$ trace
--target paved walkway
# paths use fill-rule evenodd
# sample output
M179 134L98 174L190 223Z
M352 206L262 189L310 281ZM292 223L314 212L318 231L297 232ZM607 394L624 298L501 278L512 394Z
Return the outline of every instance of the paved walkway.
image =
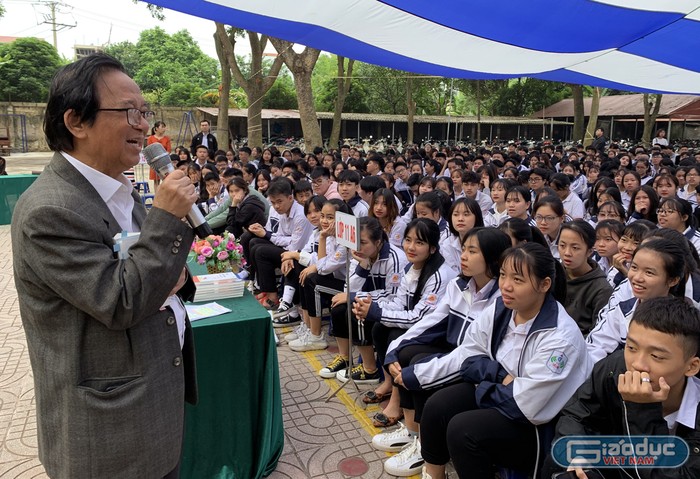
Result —
M372 427L370 417L380 409L376 405L365 409L349 387L328 403L323 401L338 384L335 380L321 380L315 372L333 357L334 345L324 352L295 353L283 344L278 351L279 355L285 434L285 448L277 469L270 477L295 479L316 478L340 479L346 477L379 478L392 477L384 473L382 463L388 454L376 451L370 445L371 436L380 431ZM37 458L35 410L32 374L13 281L10 236L10 226L0 226L0 479L47 478ZM351 474L341 474L340 467Z

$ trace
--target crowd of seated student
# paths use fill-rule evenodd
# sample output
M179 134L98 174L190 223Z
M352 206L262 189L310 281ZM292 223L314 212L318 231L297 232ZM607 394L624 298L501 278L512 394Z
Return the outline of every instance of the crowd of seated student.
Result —
M473 149L435 148L429 144L402 152L365 152L345 145L336 151L303 154L300 149L242 148L237 152L214 152L212 159L195 147L196 162L184 147L171 157L176 167L186 170L200 195L199 203L215 231L231 231L243 244L251 287L259 302L272 312L274 328L286 327L284 339L295 352L327 349L327 334L335 337L339 353L318 372L322 378L374 385L362 401L385 405L373 420L376 427L399 426L373 438L372 443L379 450L399 452L385 461L386 472L399 476L445 477L445 464L451 460L460 477L492 478L499 467L546 479L563 470L553 463L549 449L552 437L573 434L678 434L698 452L700 436L697 431L700 384L694 376L700 369L700 289L697 190L700 186L700 154L681 147L675 152L666 144L624 150L611 143L606 150L599 139L594 148L510 145ZM346 250L335 243L334 220L337 211L360 217L360 250L351 252L350 271L346 271ZM601 471L604 477L700 477L700 455L695 451L680 469ZM353 345L362 361L347 371ZM324 333L321 318L328 306L331 328ZM594 477L592 472L572 467L577 478ZM350 291L345 290L346 272L350 278ZM317 294L317 286L331 292Z

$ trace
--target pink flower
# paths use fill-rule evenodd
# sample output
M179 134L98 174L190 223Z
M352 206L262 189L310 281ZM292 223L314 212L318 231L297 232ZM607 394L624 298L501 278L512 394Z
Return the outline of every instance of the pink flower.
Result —
M202 255L199 255L197 258L197 262L200 264L204 264L206 260L206 257Z
M205 246L201 248L200 253L202 255L208 258L211 257L214 252L213 248L209 246Z
M212 242L212 246L215 247L219 246L219 241L215 240Z
M226 245L226 249L229 251L234 250L235 248L235 243L233 241L229 241Z
M224 251L220 251L217 255L217 259L221 261L223 261L229 258L229 256L228 252Z

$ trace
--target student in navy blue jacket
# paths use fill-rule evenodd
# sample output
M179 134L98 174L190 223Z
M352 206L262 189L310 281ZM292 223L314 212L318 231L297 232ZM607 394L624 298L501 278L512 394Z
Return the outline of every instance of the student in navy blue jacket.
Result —
M448 283L445 295L436 306L435 311L412 327L403 335L391 343L386 356L385 363L396 382L404 386L399 388L400 404L403 409L405 421L398 430L376 435L371 442L376 449L387 451L398 451L407 446L413 450L386 460L384 467L389 474L406 475L414 472L409 465L420 459L414 440L417 436L424 404L431 394L454 381L459 375L460 362L451 364L441 361L453 350L461 344L471 323L501 295L498 286L499 261L501 256L512 244L508 235L494 228L479 227L469 231L464 238L461 257L461 275ZM430 361L431 367L422 371L418 378L415 374L413 365Z
M335 378L337 373L348 368L349 352L349 335L347 317L347 304L352 305L358 293L365 293L375 300L393 295L397 293L407 261L404 251L390 243L378 220L373 217L361 217L360 222L360 250L352 252L353 258L350 265L350 293L342 292L332 297L331 307L332 335L336 337L339 353L324 367L319 372L320 376L327 379ZM372 340L373 322L358 322L354 313L351 317L353 343L358 349L362 358L363 368L373 372L377 369Z

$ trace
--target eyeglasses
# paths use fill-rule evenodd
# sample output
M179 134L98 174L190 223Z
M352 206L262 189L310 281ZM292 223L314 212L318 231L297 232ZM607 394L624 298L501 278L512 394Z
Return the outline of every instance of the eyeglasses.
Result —
M539 223L550 223L555 221L559 217L555 216L544 216L538 215L534 217L535 221Z
M656 212L658 216L664 216L679 212L676 210L670 209L666 209L659 208Z
M154 120L155 116L155 112L149 110L145 111L135 108L101 108L96 111L107 111L126 112L127 121L130 126L135 127L139 127L141 124L141 118L145 119L150 124Z
M535 177L530 177L528 180L529 183L534 183L538 182L543 181L543 178Z

